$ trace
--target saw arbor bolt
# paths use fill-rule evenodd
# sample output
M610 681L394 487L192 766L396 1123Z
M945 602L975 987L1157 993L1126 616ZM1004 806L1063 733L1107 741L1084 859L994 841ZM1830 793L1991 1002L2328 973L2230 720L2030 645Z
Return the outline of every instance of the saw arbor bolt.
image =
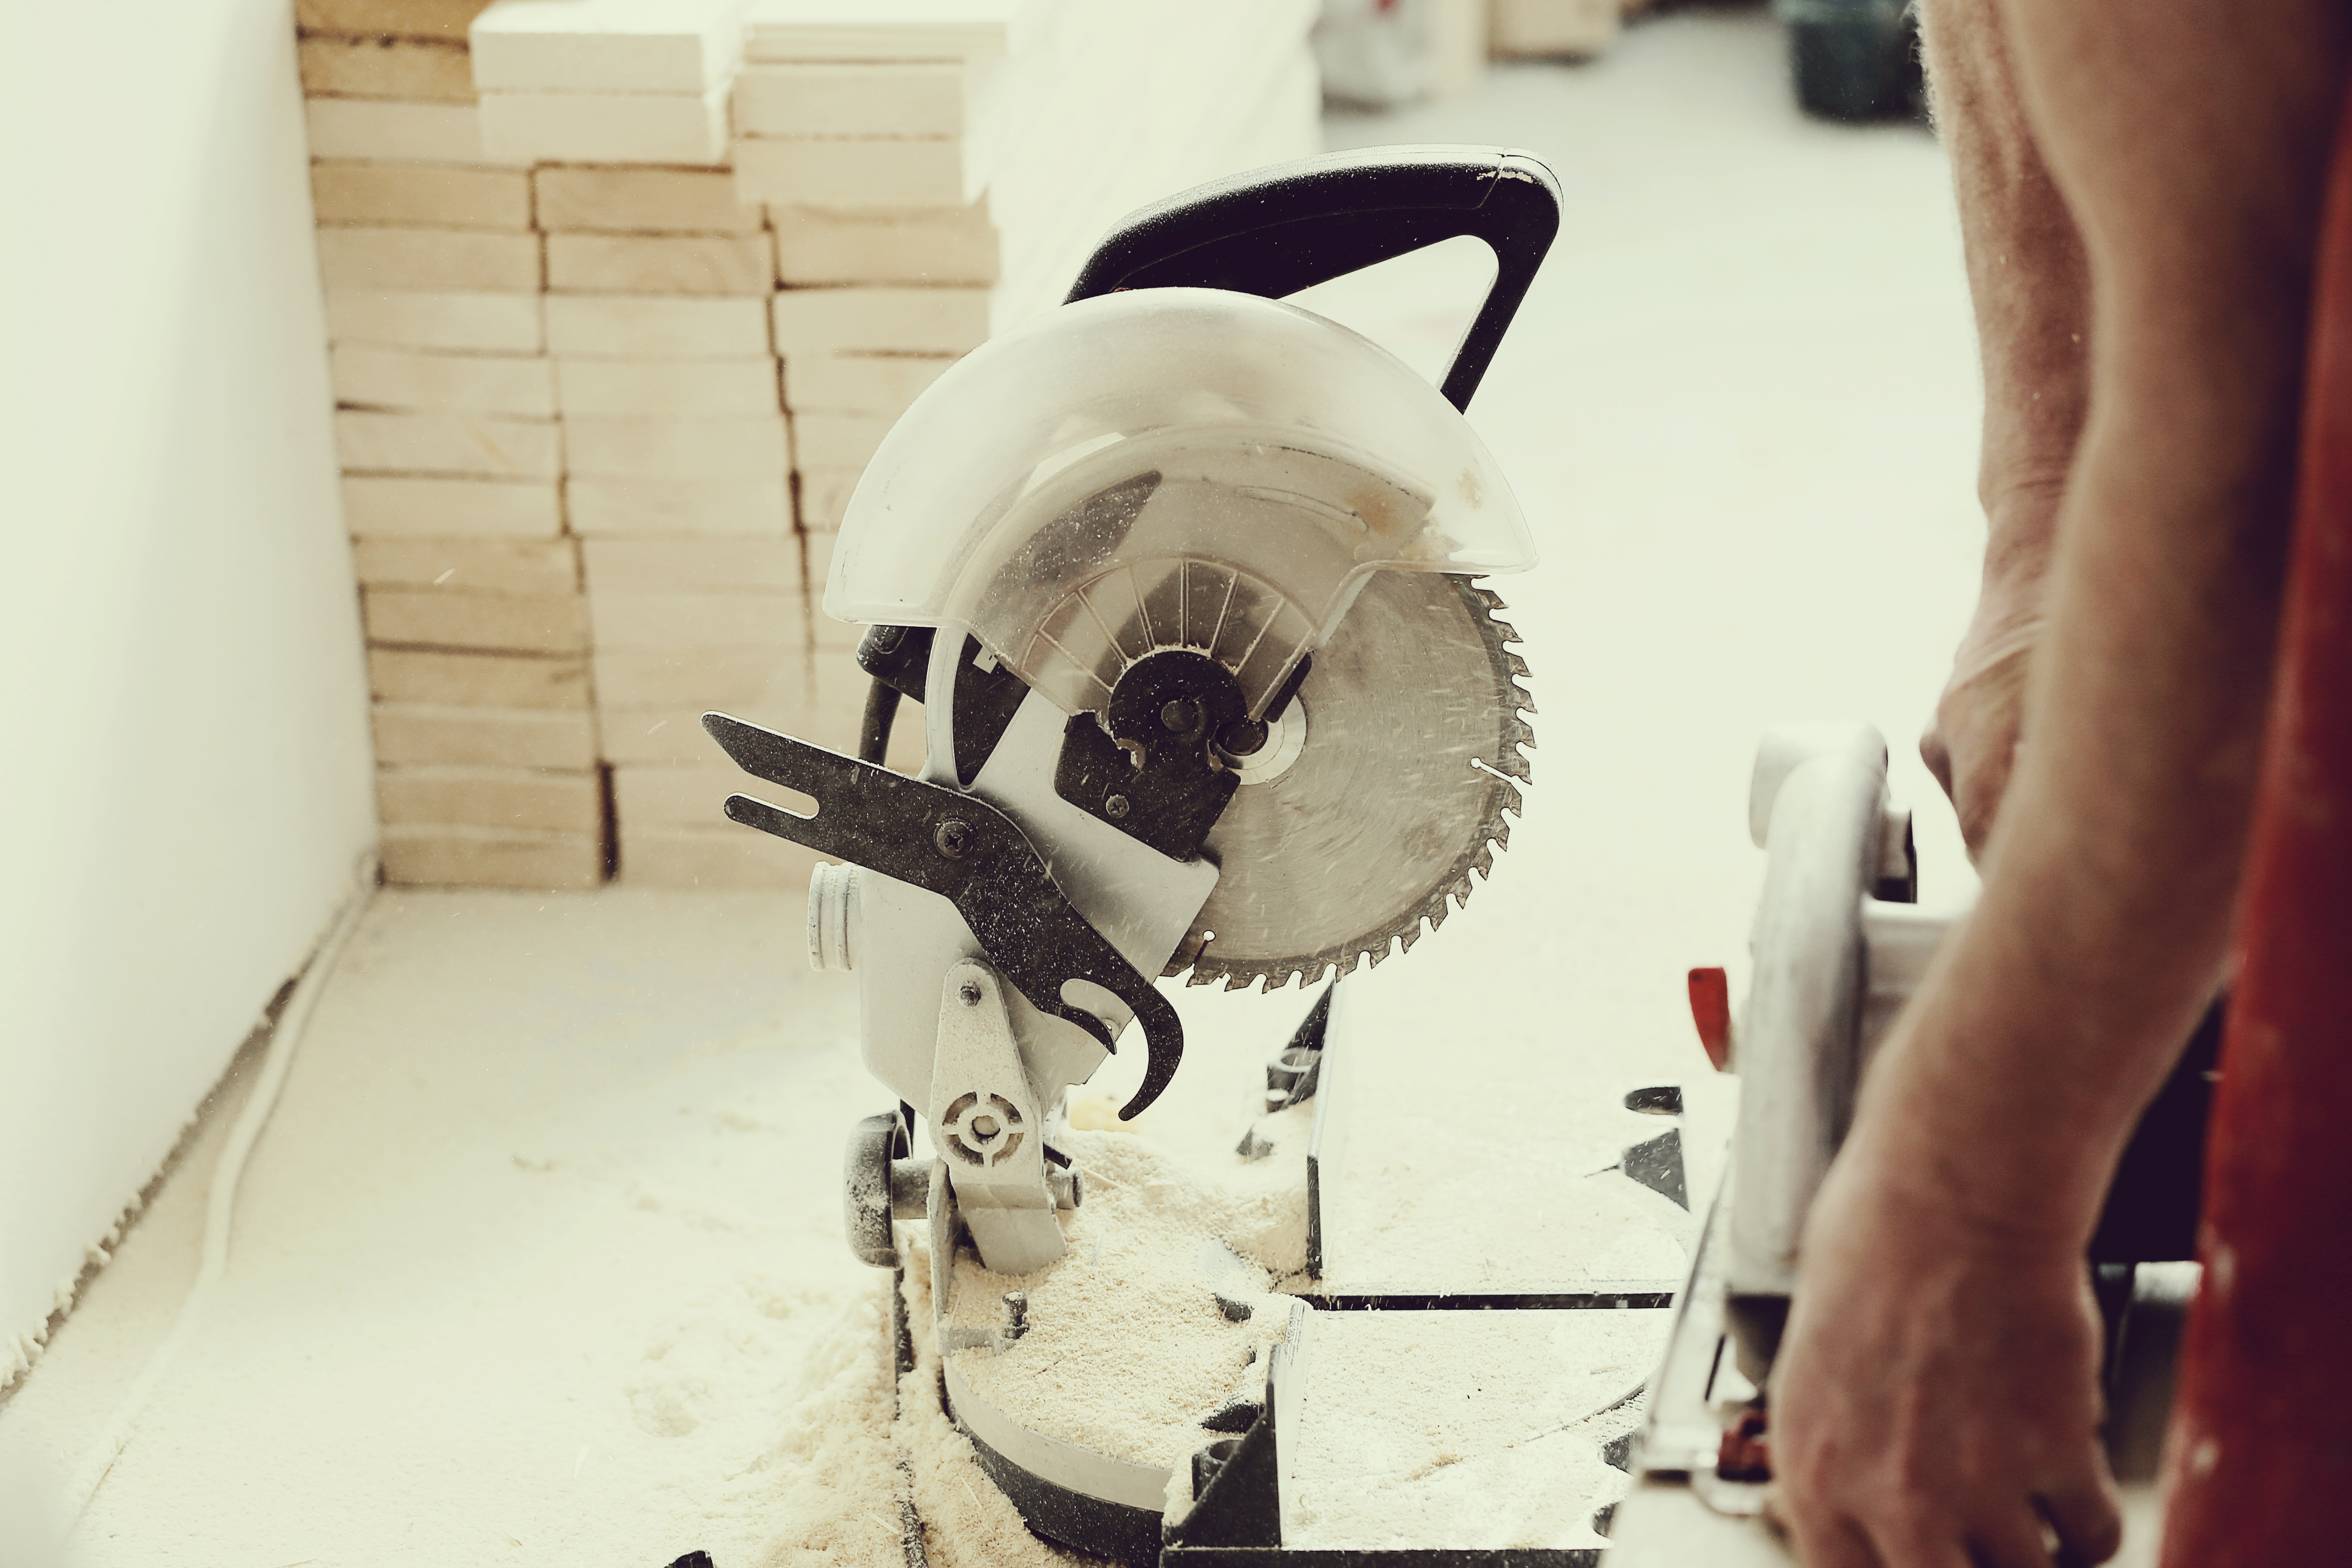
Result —
M968 852L971 840L971 830L964 822L952 818L940 823L934 835L934 843L940 854L950 859L960 859Z
M1179 698L1169 701L1161 708L1160 716L1162 725L1172 733L1183 734L1193 729L1198 721L1199 705L1191 700Z

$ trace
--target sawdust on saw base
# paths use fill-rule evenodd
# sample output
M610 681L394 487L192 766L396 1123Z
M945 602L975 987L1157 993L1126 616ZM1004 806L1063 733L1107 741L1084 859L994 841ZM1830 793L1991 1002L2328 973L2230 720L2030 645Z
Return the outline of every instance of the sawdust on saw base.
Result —
M929 1258L919 1246L910 1251L906 1280L909 1328L915 1349L915 1365L901 1380L897 1440L932 1568L1076 1568L1097 1561L1054 1546L1031 1533L1012 1504L980 1468L971 1444L948 1417L943 1407L940 1362L930 1311Z
M876 1276L878 1288L836 1305L831 1326L811 1348L768 1450L733 1481L739 1494L763 1503L769 1525L747 1552L714 1552L723 1568L904 1568L902 1499L913 1500L932 1568L1075 1568L1087 1561L1038 1540L979 1467L971 1444L943 1414L940 1394L940 1369L929 1313L929 1260L919 1247L911 1254L906 1279L917 1364L893 1388L887 1276Z
M1005 1348L955 1351L956 1366L973 1390L1028 1428L1111 1458L1174 1469L1213 1436L1199 1423L1236 1394L1262 1394L1265 1349L1286 1331L1290 1303L1274 1287L1293 1280L1305 1265L1305 1149L1313 1107L1304 1103L1259 1120L1256 1134L1272 1151L1256 1160L1185 1161L1148 1139L1127 1133L1071 1131L1066 1146L1085 1176L1086 1201L1065 1219L1068 1254L1048 1268L1020 1277L992 1274L969 1255L959 1258L950 1324L982 1330L1002 1325L1005 1292L1027 1293L1027 1333ZM1202 1243L1221 1241L1250 1267L1213 1290L1200 1261ZM1215 1300L1220 1292L1251 1309L1246 1321L1231 1321Z
M1670 1311L1600 1310L1319 1313L1309 1342L1299 1430L1282 1434L1291 1488L1284 1499L1285 1543L1297 1548L1373 1550L1432 1547L1470 1549L1601 1547L1592 1515L1624 1494L1630 1478L1605 1462L1603 1446L1641 1425L1644 1384L1663 1356Z
M1235 1391L1262 1389L1265 1350L1281 1337L1304 1262L1304 1150L1313 1108L1305 1104L1258 1121L1274 1151L1257 1161L1179 1152L1134 1132L1072 1131L1066 1142L1087 1181L1086 1204L1065 1219L1072 1251L1056 1265L1026 1277L997 1276L961 1256L950 1324L999 1327L1006 1289L1029 1292L1028 1333L1007 1349L953 1352L973 1388L1029 1427L1110 1456L1188 1474L1190 1454L1213 1437L1198 1421ZM1660 1360L1667 1312L1318 1313L1300 1432L1284 1434L1294 1483L1284 1511L1287 1544L1327 1549L1600 1547L1593 1512L1622 1496L1628 1478L1604 1462L1603 1445L1639 1426L1642 1382ZM726 1568L903 1568L899 1500L912 1499L934 1568L1074 1568L1090 1561L1033 1536L943 1410L928 1256L916 1227L906 1227L908 1315L917 1362L892 1395L887 1282L839 1305L830 1330L814 1337L766 1453L730 1484L738 1500L768 1500L761 1545ZM1242 1295L1253 1316L1236 1324L1217 1307L1199 1262L1200 1243L1213 1237L1251 1265Z

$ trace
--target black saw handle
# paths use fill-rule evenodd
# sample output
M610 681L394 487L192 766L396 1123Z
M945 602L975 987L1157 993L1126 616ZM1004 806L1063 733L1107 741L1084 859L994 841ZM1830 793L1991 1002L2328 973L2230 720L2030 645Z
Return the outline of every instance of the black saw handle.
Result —
M1486 241L1497 258L1496 275L1441 384L1441 393L1458 409L1465 409L1558 232L1561 195L1549 169L1528 153L1498 148L1433 145L1384 147L1320 155L1260 169L1202 185L1129 215L1106 236L1086 264L1066 303L1124 289L1166 287L1213 288L1276 299L1450 238L1473 235Z

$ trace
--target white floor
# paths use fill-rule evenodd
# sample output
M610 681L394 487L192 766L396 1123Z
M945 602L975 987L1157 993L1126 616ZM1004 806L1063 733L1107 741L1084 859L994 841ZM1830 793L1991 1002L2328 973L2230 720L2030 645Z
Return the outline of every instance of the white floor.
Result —
M793 900L612 891L581 898L388 892L371 913L321 1008L243 1186L230 1275L152 1398L76 1535L87 1564L658 1564L707 1546L723 1567L816 1560L793 1550L773 1427L852 1296L876 1286L837 1240L838 1142L848 1121L886 1102L854 1059L855 988L803 971ZM1930 898L1966 884L1948 817L1911 750L1974 592L1976 373L1941 153L1916 126L1839 129L1805 122L1790 105L1773 24L1746 11L1680 13L1638 26L1601 63L1499 68L1476 100L1332 124L1335 146L1400 141L1507 142L1546 158L1568 194L1559 246L1472 411L1537 528L1545 564L1502 589L1537 676L1537 788L1492 886L1378 983L1391 1049L1423 1040L1465 1115L1494 1110L1497 1163L1545 1136L1538 1086L1701 1076L1681 979L1693 963L1738 963L1761 859L1745 837L1746 769L1759 727L1780 719L1866 717L1885 730L1920 824ZM173 1314L192 1272L204 1186L225 1109L0 1415L0 1436L68 1472L84 1460ZM1298 1002L1192 994L1194 1047L1163 1123L1213 1134ZM1439 257L1415 278L1369 280L1332 309L1424 362L1466 311L1459 265Z

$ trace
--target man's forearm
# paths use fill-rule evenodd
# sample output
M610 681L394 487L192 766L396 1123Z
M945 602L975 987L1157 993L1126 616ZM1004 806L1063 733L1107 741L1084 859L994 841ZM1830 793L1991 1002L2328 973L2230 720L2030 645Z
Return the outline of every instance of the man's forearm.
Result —
M1984 1224L2087 1237L2116 1152L2178 1050L2222 965L2268 695L2290 495L2317 194L2341 82L2344 20L2316 0L2270 8L2259 26L2221 0L2166 6L2162 22L2075 4L2011 5L2026 81L2058 180L2088 236L2099 302L2094 334L2096 403L2064 500L2047 633L2029 708L2027 745L1985 861L1985 893L1873 1076L1855 1135L1916 1152L1922 1177Z
M2088 404L2087 337L2091 329L2087 260L2074 219L2046 166L2014 85L2015 67L2000 0L1926 0L1920 9L1937 128L1950 160L1986 390L1979 494L1989 522L1987 589L1999 594L2013 579L2039 579L2046 567L2053 512L2072 464Z

